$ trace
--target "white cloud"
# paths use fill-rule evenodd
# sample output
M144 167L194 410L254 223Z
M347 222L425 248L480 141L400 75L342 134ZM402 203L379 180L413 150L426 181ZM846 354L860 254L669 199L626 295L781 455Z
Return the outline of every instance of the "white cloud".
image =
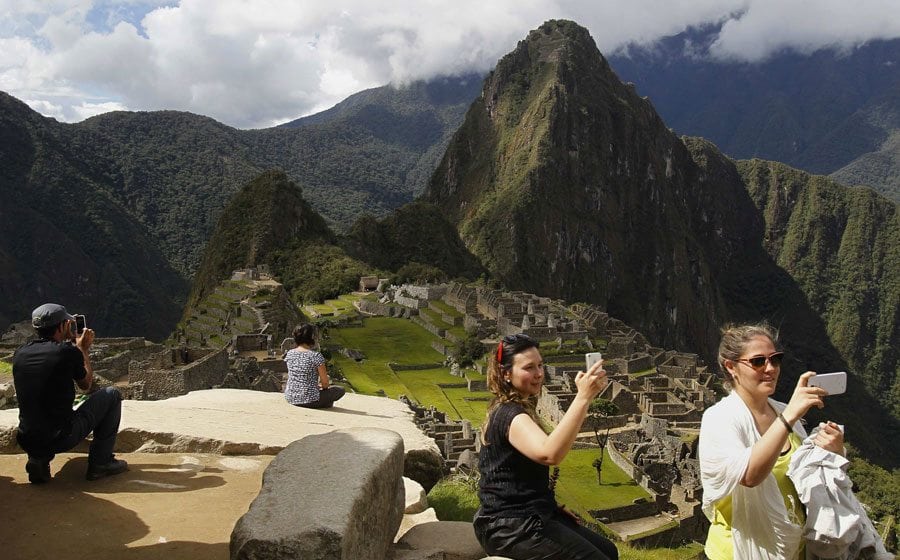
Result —
M805 53L811 53L826 46L846 51L874 39L888 39L900 36L900 4L895 0L872 0L849 2L845 0L756 0L750 4L745 12L726 22L717 41L711 46L711 52L721 58L755 61L761 60L778 51L789 48Z
M633 0L431 0L168 0L0 0L0 88L59 118L77 119L108 106L135 110L176 109L201 113L237 127L269 126L334 104L353 92L390 82L401 83L437 75L487 70L532 29L551 18L570 18L589 28L600 50L608 53L629 42L646 43L701 23L724 22L723 31L711 51L717 57L757 60L785 47L808 51L827 46L852 47L872 38L900 37L900 18L892 0Z

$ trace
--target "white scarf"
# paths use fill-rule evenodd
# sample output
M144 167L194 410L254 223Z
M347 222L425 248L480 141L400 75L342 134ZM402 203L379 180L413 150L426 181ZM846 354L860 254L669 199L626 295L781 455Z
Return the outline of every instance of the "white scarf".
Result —
M751 412L739 395L734 392L706 411L703 416L699 441L699 455L703 493L703 511L711 521L715 518L715 503L730 495L732 499L732 514L731 525L734 560L779 560L795 558L801 542L802 527L791 520L776 480L771 473L757 486L752 488L740 484L748 465L752 447L760 438ZM783 403L769 399L769 403L780 413L786 407ZM798 421L793 430L803 439L807 434Z

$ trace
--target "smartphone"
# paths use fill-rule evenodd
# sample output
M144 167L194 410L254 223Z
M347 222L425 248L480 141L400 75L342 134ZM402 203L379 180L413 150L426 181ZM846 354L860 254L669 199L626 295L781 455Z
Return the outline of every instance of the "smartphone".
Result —
M826 390L829 396L834 395L842 394L846 392L847 382L847 376L846 372L834 372L830 373L817 374L809 379L808 385L822 388Z
M84 331L86 327L86 320L85 315L76 314L74 316L75 320L75 324L76 336L80 336Z
M601 361L602 357L601 353L597 352L585 353L585 359L586 367L585 371L587 371L597 362Z

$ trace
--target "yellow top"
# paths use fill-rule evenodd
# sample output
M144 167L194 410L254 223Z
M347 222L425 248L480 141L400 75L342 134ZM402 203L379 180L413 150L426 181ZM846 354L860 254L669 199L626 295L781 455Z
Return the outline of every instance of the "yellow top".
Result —
M733 560L733 552L731 528L732 509L731 496L727 496L715 504L715 517L711 524L705 546L705 553L710 560ZM795 519L797 524L802 525L806 522L805 512L792 482L787 476L787 472L792 455L802 442L796 433L792 432L789 437L790 445L790 451L778 457L772 471L783 497L788 513ZM802 545L796 558L804 557Z

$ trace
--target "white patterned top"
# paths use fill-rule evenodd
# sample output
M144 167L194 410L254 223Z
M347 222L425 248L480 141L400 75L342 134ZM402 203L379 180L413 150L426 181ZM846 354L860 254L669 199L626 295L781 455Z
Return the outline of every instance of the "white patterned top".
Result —
M321 353L311 350L299 350L295 348L287 351L284 359L287 365L288 377L285 389L285 398L291 405L307 404L319 400L320 395L319 386L318 366L325 363L325 359Z

